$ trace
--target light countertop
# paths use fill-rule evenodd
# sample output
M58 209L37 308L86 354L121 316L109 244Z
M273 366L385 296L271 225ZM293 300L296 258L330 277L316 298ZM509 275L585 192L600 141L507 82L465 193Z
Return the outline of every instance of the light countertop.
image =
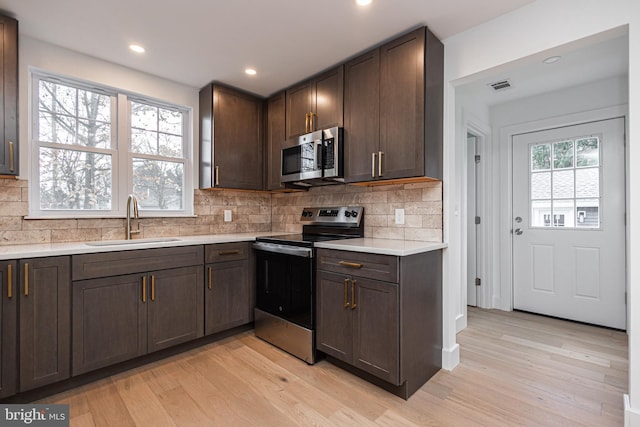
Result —
M113 252L119 251L182 246L249 241L253 241L258 237L283 234L276 232L265 232L261 233L238 233L228 234L141 239L94 242L50 243L0 246L0 260L19 259L79 254ZM321 242L316 243L316 247L322 248L400 256L405 256L445 248L447 244L441 243L365 238L359 238ZM96 246L92 244L100 243Z
M315 244L316 247L321 248L370 253L399 256L406 256L424 252L442 249L448 246L444 243L396 240L368 238L358 238L356 239L350 239L319 242Z

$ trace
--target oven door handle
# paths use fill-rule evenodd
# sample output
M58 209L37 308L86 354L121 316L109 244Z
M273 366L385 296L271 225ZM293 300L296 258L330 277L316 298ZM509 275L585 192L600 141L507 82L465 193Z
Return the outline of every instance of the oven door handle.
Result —
M277 244L262 242L255 242L252 247L257 250L276 253L295 256L307 258L313 258L313 252L312 248L300 247L288 245Z

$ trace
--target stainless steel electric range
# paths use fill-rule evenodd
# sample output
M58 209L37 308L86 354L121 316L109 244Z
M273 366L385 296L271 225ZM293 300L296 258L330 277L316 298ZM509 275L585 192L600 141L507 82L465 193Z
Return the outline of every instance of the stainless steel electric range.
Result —
M255 334L259 337L311 364L315 362L315 244L322 241L364 237L364 207L346 207L304 208L300 219L303 224L303 233L258 238L252 247L256 250L256 267L257 299L255 311Z

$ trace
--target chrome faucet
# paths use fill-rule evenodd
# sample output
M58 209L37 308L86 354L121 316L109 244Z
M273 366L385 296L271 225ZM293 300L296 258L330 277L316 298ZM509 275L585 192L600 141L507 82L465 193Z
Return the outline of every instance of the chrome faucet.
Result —
M126 210L126 217L127 221L126 228L126 239L130 240L132 234L140 234L140 229L139 216L138 205L136 197L130 193L127 199ZM132 230L131 225L131 205L133 201L133 214L135 219L138 220L137 226L137 230Z

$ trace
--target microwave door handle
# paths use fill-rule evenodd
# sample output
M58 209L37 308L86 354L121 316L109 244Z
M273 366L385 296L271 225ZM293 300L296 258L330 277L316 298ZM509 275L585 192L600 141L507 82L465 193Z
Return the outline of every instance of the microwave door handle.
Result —
M324 176L324 166L323 149L324 139L314 140L315 149L316 163L316 167L322 171L322 176Z

